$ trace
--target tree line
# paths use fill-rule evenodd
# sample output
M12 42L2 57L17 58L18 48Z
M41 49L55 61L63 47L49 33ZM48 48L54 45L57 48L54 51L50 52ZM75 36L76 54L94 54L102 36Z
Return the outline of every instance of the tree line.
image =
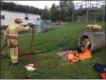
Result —
M72 21L72 19L75 20L77 19L77 15L82 15L86 13L84 11L80 11L76 13L75 10L75 4L72 4L74 3L70 0L63 0L65 1L61 0L60 1L60 3L57 7L54 3L49 10L46 5L44 9L40 9L32 6L28 6L24 5L16 4L12 2L6 3L8 2L1 2L1 9L5 10L16 11L28 13L38 14L42 16L40 17L43 19L48 19L54 21L58 20L65 21ZM92 15L95 15L93 16L97 18L101 17L101 14L98 10L97 12L93 12ZM106 7L106 6L103 6L100 8L105 7ZM74 13L74 17L73 15Z

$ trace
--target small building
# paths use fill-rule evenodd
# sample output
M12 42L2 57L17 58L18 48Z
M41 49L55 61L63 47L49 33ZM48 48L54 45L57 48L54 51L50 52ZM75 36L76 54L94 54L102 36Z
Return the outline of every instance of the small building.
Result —
M5 10L1 10L1 25L3 26L7 25L14 24L14 20L15 18L19 18L23 21L23 25L26 25L28 23L32 23L36 25L38 22L39 24L39 22L41 18L41 16L37 14L27 13L20 12L12 11Z
M21 12L11 11L5 10L1 10L1 25L0 30L2 30L2 31L6 29L8 25L13 24L15 24L14 21L15 18L20 18L22 20L23 24L23 25L27 25L28 23L32 23L37 26L35 26L36 33L39 33L45 31L43 30L49 26L45 24L47 23L43 23L45 22L42 20L41 21L41 16L37 14L27 13ZM27 32L31 32L29 31L24 31Z
M23 23L21 24L26 25L29 23L34 23L32 24L36 25L40 24L41 18L41 16L37 14L27 13L20 12L12 11L5 10L1 10L1 16L0 14L1 20L1 24L0 29L3 35L3 31L7 28L7 26L11 24L15 24L14 21L14 19L19 18L21 19ZM28 33L31 31L26 31L21 33L24 33L28 32Z

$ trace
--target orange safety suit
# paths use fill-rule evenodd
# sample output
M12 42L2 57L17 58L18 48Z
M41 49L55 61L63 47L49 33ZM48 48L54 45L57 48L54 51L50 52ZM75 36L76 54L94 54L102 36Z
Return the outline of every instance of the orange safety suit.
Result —
M67 56L69 62L72 63L79 62L77 61L84 60L89 58L93 58L92 57L91 53L89 49L85 49L85 51L81 53L72 54L74 53L71 51L66 52L68 53Z

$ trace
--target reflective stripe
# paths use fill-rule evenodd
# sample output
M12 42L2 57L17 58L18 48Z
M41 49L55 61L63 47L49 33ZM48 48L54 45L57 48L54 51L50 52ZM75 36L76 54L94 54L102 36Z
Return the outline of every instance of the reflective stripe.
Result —
M18 56L11 56L11 58L18 58Z
M11 56L11 59L12 63L18 63L18 56Z
M8 36L9 39L14 39L18 40L19 39L15 36Z
M11 56L11 59L12 63L17 63L18 61L18 56Z

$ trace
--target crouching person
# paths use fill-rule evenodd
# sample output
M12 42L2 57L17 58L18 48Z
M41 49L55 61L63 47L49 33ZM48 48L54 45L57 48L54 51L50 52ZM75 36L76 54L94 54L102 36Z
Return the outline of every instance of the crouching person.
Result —
M88 43L88 39L85 39L82 43L82 44L78 49L77 51L68 51L67 54L67 58L70 64L71 63L72 64L79 61L87 59L92 58L91 52L88 47L90 43L89 41Z
M7 26L9 27L4 31L4 37L7 41L8 43L9 49L11 60L13 64L18 64L18 57L19 53L18 48L18 38L19 32L24 31L28 31L30 28L31 27L33 26L30 24L27 25L29 26L22 26L21 23L22 23L21 19L17 18L14 20L15 24L11 25Z

